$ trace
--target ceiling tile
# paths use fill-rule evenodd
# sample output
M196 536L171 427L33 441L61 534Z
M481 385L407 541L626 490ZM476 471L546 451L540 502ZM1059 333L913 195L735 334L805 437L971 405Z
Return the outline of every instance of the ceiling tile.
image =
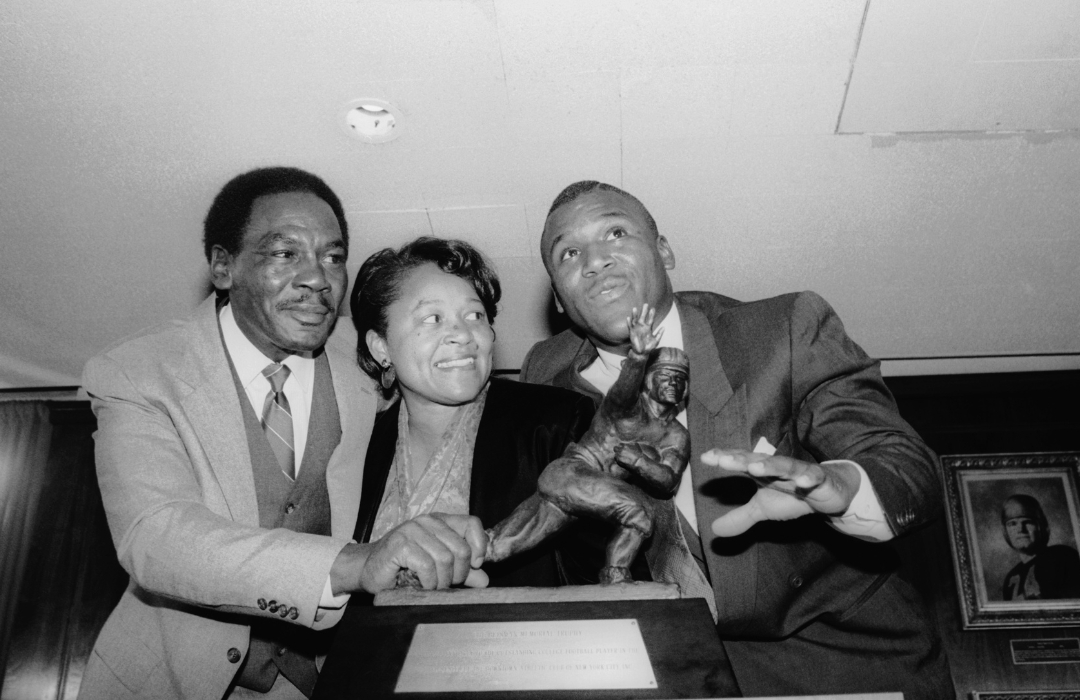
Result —
M694 137L701 139L716 139L725 136L729 129L735 80L735 67L729 66L692 66L660 69L623 75L621 90L622 134L626 141Z
M495 19L494 4L489 0L476 0L468 2L391 2L386 5L389 24L388 33L406 71L402 77L459 80L465 75L472 80L481 81L504 78L502 49ZM361 1L357 5L361 15L360 23L351 28L354 34L367 35L362 29L362 16L366 3Z
M205 75L211 74L219 48L212 44L213 32L190 8L178 4L163 8L135 6L122 13L91 7L74 8L71 16L76 21L46 22L28 21L6 27L0 45L0 85L25 88L4 90L6 97L27 104L67 104L84 101L117 105L132 100L189 96L206 87ZM184 65L182 70L175 69L178 63Z
M421 150L384 148L393 144L362 144L343 137L334 150L324 148L321 152L326 155L314 170L328 180L341 183L340 188L336 190L347 209L364 210L408 210L423 209L426 205L421 182L414 174L427 162L427 157Z
M419 182L426 208L444 208L483 205L512 204L518 201L511 175L510 156L503 148L440 148L421 150L410 176Z
M529 239L528 247L521 253L536 257L540 256L539 244L550 207L555 199L554 195L550 200L526 202L524 205ZM567 185L574 181L567 181Z
M1009 0L988 0L985 18L979 30L978 41L970 59L974 61L1047 60L1080 59L1080 4L1072 0L1028 0L1020 3Z
M356 211L347 209L346 214L351 233L349 267L357 269L370 254L387 247L397 248L418 237L434 235L427 210L373 211Z
M346 207L346 218L350 228L350 238L348 272L349 287L347 292L346 299L351 295L356 276L364 261L372 254L385 248L396 249L418 237L432 234L427 212L423 210L379 211L359 211L351 210Z
M938 0L876 0L869 3L858 46L856 72L866 64L901 63L915 63L948 65L968 61L976 45L979 29L987 13L988 0L951 0L945 3Z
M862 22L866 0L734 0L729 2L706 4L730 7L722 25L714 28L708 35L699 37L700 41L714 41L727 47L725 60L740 63L766 63L819 64L850 63L856 44L855 38ZM696 28L702 25L689 18L690 26Z
M542 78L555 73L571 73L595 70L644 70L683 65L713 65L729 63L829 63L848 60L855 45L854 36L861 22L864 2L857 0L739 0L723 2L708 0L687 0L657 3L650 0L590 2L584 3L567 0L540 3L513 0L496 2L507 75L509 79Z
M553 76L546 79L528 81L508 80L508 91L511 138L519 142L576 142L597 144L610 143L618 140L621 133L620 79L618 73L604 71Z
M943 119L960 77L956 67L948 64L930 65L919 63L868 63L860 59L854 69L843 107L838 133L845 134L870 133L898 133L941 130L944 123Z
M590 2L579 2L572 0L553 0L546 2L522 2L518 0L496 0L495 4L505 77L511 82L549 79L554 75L569 74L618 69L620 40L617 33L622 20L619 0L594 0Z
M783 64L762 64L740 65L735 73L731 128L733 133L754 134L830 134L835 132L845 92L845 88L849 73L849 63L799 65Z
M1080 5L1062 0L1039 0L1030 4L987 0L944 3L920 1L911 3L875 3L870 6L839 130L844 133L885 132L1016 131L1077 128L1080 124L1080 104L1076 97L1080 67L1080 48Z
M518 191L518 200L526 203L530 232L539 236L548 207L562 189L576 181L585 180L598 180L618 185L622 183L621 145L616 138L590 143L517 143L512 145L507 153L513 180Z
M715 200L730 190L732 171L729 141L716 139L676 138L659 138L646 140L626 141L623 152L623 187L644 202L665 234L672 233L666 223L670 215L681 210L697 212L703 218L707 217Z
M965 66L950 98L948 111L937 126L938 130L991 131L1080 129L1080 61L1034 61L1018 62L971 63Z
M855 138L841 138L825 135L788 135L784 136L754 136L732 137L723 156L731 173L728 189L732 194L747 195L779 194L783 193L837 195L848 190L865 175L859 168L868 148L868 142Z
M474 245L486 256L492 258L515 257L527 257L530 246L523 204L511 206L496 206L432 209L429 214L434 235L443 238L458 238Z

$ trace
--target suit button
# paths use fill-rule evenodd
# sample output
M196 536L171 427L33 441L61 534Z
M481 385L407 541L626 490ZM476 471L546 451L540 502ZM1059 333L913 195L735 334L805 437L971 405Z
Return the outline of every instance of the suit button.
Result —
M277 655L280 656L284 656L286 653L287 649L284 647L278 647L276 650Z
M294 620L298 619L298 612L297 608L293 607L289 610L289 615L290 619Z
M227 658L230 663L235 664L239 662L241 658L241 654L239 650L235 648L230 648L227 652Z
M264 598L260 598L259 600L258 598L257 604L260 610L266 610L267 606L267 602Z
M285 618L289 613L289 608L284 604L280 606L279 611L280 617Z
M270 600L268 606L268 610L272 613L276 613L278 609L278 603L274 600Z
M794 588L800 588L803 584L803 579L798 575L792 575L789 580L790 585Z
M296 505L292 503L290 503L286 506L285 511L286 514L291 514L295 511L296 507Z

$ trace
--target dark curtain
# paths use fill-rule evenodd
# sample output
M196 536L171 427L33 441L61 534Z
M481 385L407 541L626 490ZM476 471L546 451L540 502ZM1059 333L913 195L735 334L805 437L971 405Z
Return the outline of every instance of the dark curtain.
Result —
M94 467L92 436L96 426L88 401L0 402L0 605L0 700L62 700L75 698L93 642L127 584L127 576L117 561L103 510Z
M42 498L51 438L53 430L46 405L39 401L10 401L0 403L0 668L7 668L19 598L27 567L33 548L34 528Z

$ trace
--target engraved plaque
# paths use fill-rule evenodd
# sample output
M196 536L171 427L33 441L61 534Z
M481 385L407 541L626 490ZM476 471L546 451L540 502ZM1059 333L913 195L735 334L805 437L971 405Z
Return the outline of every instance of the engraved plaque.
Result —
M1080 638L1045 638L1041 639L1014 639L1010 640L1014 664L1034 664L1075 663L1080 662Z
M657 683L636 619L602 619L598 620L574 620L417 624L394 693L417 692L459 692L503 690L576 690L657 688Z

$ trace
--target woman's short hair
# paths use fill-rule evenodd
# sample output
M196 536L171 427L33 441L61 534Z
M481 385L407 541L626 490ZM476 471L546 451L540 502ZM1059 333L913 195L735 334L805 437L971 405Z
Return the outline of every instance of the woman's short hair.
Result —
M373 330L381 337L386 337L388 325L387 312L389 306L399 297L401 284L407 273L425 264L433 263L443 271L458 277L471 284L484 307L489 323L493 323L497 312L497 305L501 297L501 287L497 274L481 253L467 242L425 236L415 239L396 250L389 248L378 251L365 260L358 273L350 299L350 306L353 322L358 332L357 357L359 365L367 374L376 379L380 377L382 369L371 354L366 342L367 331Z

